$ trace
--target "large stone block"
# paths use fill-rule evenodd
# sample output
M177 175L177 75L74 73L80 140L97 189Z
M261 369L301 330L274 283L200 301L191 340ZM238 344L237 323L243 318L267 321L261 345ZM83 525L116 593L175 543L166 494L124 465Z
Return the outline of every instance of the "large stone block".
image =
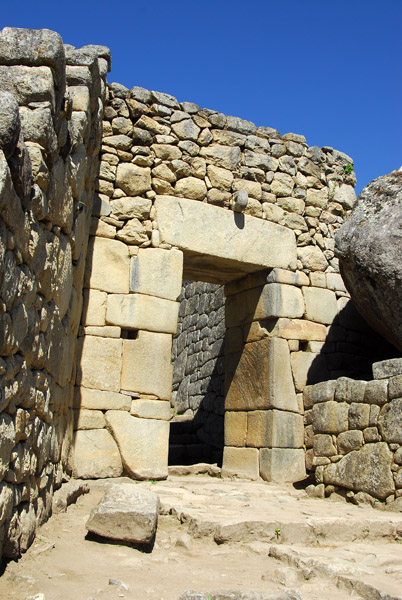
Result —
M226 410L253 410L275 408L294 412L298 412L298 406L291 373L289 348L286 340L278 338L265 339L245 345L243 352L226 355L225 362Z
M224 434L225 446L242 447L246 446L247 424L247 412L243 412L235 411L237 412L225 411Z
M303 292L306 308L306 318L311 321L326 324L331 324L334 320L338 313L338 309L337 305L336 296L334 292L326 289L313 287L303 287Z
M93 336L86 336L79 340L78 347L77 362L77 383L85 387L115 392L120 392L120 378L122 366L122 339L104 338Z
M271 283L264 286L251 289L228 297L226 304L226 322L228 327L232 327L243 323L277 317L299 318L303 316L305 310L302 292L298 287L277 283Z
M326 433L337 434L347 430L348 428L348 415L349 405L346 403L341 403L333 401L323 402L314 405L312 411L312 421L314 433Z
M131 397L126 395L108 391L104 391L82 387L75 387L74 404L74 408L79 409L79 408L95 410L125 410L129 411L131 406Z
M397 443L402 444L402 397L391 401L382 408L378 421L380 432L384 440L390 443Z
M340 461L330 464L324 468L324 483L336 485L357 491L362 491L380 499L384 499L395 491L395 487L391 469L392 454L385 442L368 443L358 450L353 451L344 456Z
M151 189L151 172L150 168L146 168L140 167L131 163L123 162L118 165L116 173L116 186L123 190L127 196L132 197L139 195Z
M173 414L170 402L166 401L146 399L138 399L131 402L130 414L137 417L151 419L158 419L168 421L172 418Z
M143 419L135 417L124 411L107 411L106 416L107 428L112 434L120 450L125 472L130 476L137 479L165 479L168 474L168 459L169 423L162 420Z
M86 273L85 275L86 287L93 288L107 292L114 293L128 294L129 290L129 278L130 260L127 246L123 243L117 240L99 237L96 237L91 240L88 247Z
M97 429L93 430L82 430L75 432L72 451L73 476L77 478L87 479L98 478L119 477L122 473L122 464L119 450L113 438L106 429Z
M102 411L98 410L79 409L74 411L74 424L76 430L82 430L101 429L105 427L105 419Z
M270 334L292 340L315 341L324 342L327 335L326 327L322 324L312 322L307 320L287 318L279 318L272 328L272 321L270 324Z
M109 294L107 299L106 322L112 325L115 325L125 329L138 329L157 332L176 334L179 308L179 303L149 295L141 294Z
M44 66L35 67L21 66L6 66L0 65L0 85L1 89L6 90L16 96L20 105L24 106L32 102L49 102L54 110L55 107L55 94L53 78L51 68Z
M105 326L106 306L106 302L107 296L106 292L103 292L96 289L88 289L84 291L84 298L82 316L82 321L83 325L94 326Z
M296 391L302 392L306 384L313 384L328 377L325 356L316 353L299 351L299 352L291 352L291 362L292 370Z
M266 411L253 411L248 413L247 434L246 445L259 448L302 448L304 443L304 432L303 417L298 414L284 411L274 410Z
M183 262L183 253L177 249L165 250L157 248L139 249L138 255L132 258L130 281L130 292L139 293L175 301L180 294L182 282Z
M305 463L305 454L303 449L273 448L262 448L260 451L260 476L266 481L271 481L281 483L291 483L299 481L305 478L306 474Z
M217 268L226 269L232 268L245 273L250 272L266 267L280 267L292 269L296 268L296 245L294 233L282 226L260 219L193 200L168 196L157 196L155 202L156 216L161 242L168 243L181 249L196 254L196 257L185 255L185 262L197 259L208 260Z
M91 512L90 516L86 523L87 530L104 537L140 544L151 542L155 535L157 524L159 508L159 499L156 494L147 490L138 489L134 484L123 484L114 486L108 490L99 503Z
M254 448L243 448L231 447L225 446L223 454L222 472L222 477L232 477L234 476L245 479L257 480L259 477L259 451Z
M172 386L173 368L171 362L171 354L172 336L167 334L142 331L139 330L137 340L123 340L123 363L121 381L121 388L125 390L133 391L145 394L152 394L157 396L162 399L170 400Z

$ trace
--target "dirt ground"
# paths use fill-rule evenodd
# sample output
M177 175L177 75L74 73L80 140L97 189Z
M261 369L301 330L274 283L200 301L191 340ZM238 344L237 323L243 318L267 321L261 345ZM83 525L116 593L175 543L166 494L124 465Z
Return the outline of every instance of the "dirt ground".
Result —
M402 532L402 514L383 513L346 504L308 498L304 491L260 482L229 481L202 476L192 477L171 477L165 482L135 484L159 493L164 514L160 515L154 547L150 552L87 534L85 524L92 509L99 501L109 485L118 484L116 480L90 482L91 491L69 507L67 512L54 515L39 531L33 546L17 561L9 562L0 578L0 600L23 600L39 594L37 600L109 600L123 598L130 600L175 600L187 589L209 592L220 590L272 592L295 588L303 600L341 600L345 598L387 600L402 598L402 547L399 536Z

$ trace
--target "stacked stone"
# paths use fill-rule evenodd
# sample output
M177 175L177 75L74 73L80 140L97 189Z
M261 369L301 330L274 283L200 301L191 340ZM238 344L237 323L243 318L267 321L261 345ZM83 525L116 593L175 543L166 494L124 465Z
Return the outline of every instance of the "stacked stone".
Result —
M180 444L180 435L175 437L175 422L186 418L193 421L195 432L193 443L197 444L204 443L222 449L223 445L224 383L224 362L225 312L223 286L201 282L185 281L179 298L180 306L177 334L173 339L172 351L173 381L171 403L176 416L171 423L171 444Z
M75 375L75 349L82 304L82 285L95 176L97 172L107 71L110 67L110 54L107 48L92 45L76 51L72 46L64 47L59 35L51 31L4 28L0 33L0 297L0 555L14 558L27 549L34 537L36 526L46 520L51 511L53 489L60 486L69 469L68 461L73 425L72 398Z
M324 496L336 491L349 490L345 496L357 503L363 502L374 504L375 499L385 501L391 510L401 510L402 500L402 358L378 362L373 365L373 379L369 381L355 380L344 377L305 387L303 394L305 406L308 406L311 413L311 436L313 440L313 454L312 463L315 470L317 486L314 493Z
M298 269L307 271L338 272L338 262L334 255L333 236L355 202L355 174L349 170L353 162L350 157L329 147L308 147L304 136L292 133L281 135L272 127L257 127L251 122L197 106L189 102L180 103L171 95L135 87L130 90L115 82L109 88L109 101L105 111L104 136L99 177L98 221L93 225L97 235L118 239L142 247L163 245L158 230L153 203L157 195L184 197L228 208L232 207L232 194L243 189L248 193L248 204L244 213L283 225L295 232L298 248Z

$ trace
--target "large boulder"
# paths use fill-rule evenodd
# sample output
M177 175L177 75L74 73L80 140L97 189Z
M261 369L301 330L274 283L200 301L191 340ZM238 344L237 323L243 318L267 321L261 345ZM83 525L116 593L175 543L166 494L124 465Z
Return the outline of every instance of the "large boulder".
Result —
M336 252L340 260L340 269L346 286L357 309L369 324L402 352L402 177L402 168L373 181L363 189L353 210L350 217L338 231L335 238Z

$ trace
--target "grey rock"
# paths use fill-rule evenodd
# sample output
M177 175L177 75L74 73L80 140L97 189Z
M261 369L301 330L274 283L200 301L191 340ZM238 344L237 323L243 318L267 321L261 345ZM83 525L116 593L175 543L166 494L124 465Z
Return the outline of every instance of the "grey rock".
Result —
M226 128L233 131L246 135L251 134L255 134L257 130L255 124L249 121L237 117L229 116L228 115L226 123Z
M142 544L151 543L156 531L159 508L159 497L152 492L137 489L135 484L122 484L111 487L91 513L86 525L87 530L104 537Z
M131 90L131 97L136 100L145 104L151 102L151 92L144 88L139 86L134 86Z
M342 486L357 491L362 491L380 499L384 499L391 494L393 494L395 489L391 468L392 454L385 442L368 443L358 450L353 451L346 455L339 462L330 464L324 468L324 483Z
M123 85L118 83L112 83L111 85L110 83L110 88L113 93L114 97L125 99L130 97L130 90Z
M402 350L402 320L400 314L402 299L402 245L400 225L402 221L402 171L395 171L387 175L376 179L363 189L349 218L338 231L335 237L336 253L340 260L340 269L346 286L357 309L370 325L399 349Z
M390 359L374 363L372 366L374 379L378 379L380 380L395 376L402 375L402 358L397 358L393 359Z
M20 118L18 108L18 103L16 97L11 93L4 91L0 91L0 147L3 151L7 159L12 155L18 142L20 131Z
M5 27L0 33L0 64L7 65L47 66L51 67L55 78L55 83L60 92L64 93L65 81L64 71L65 67L65 54L64 47L61 36L57 33L48 29L35 30L29 29Z
M390 443L397 443L402 444L402 398L398 398L388 403L382 408L378 421L380 432L384 440Z

